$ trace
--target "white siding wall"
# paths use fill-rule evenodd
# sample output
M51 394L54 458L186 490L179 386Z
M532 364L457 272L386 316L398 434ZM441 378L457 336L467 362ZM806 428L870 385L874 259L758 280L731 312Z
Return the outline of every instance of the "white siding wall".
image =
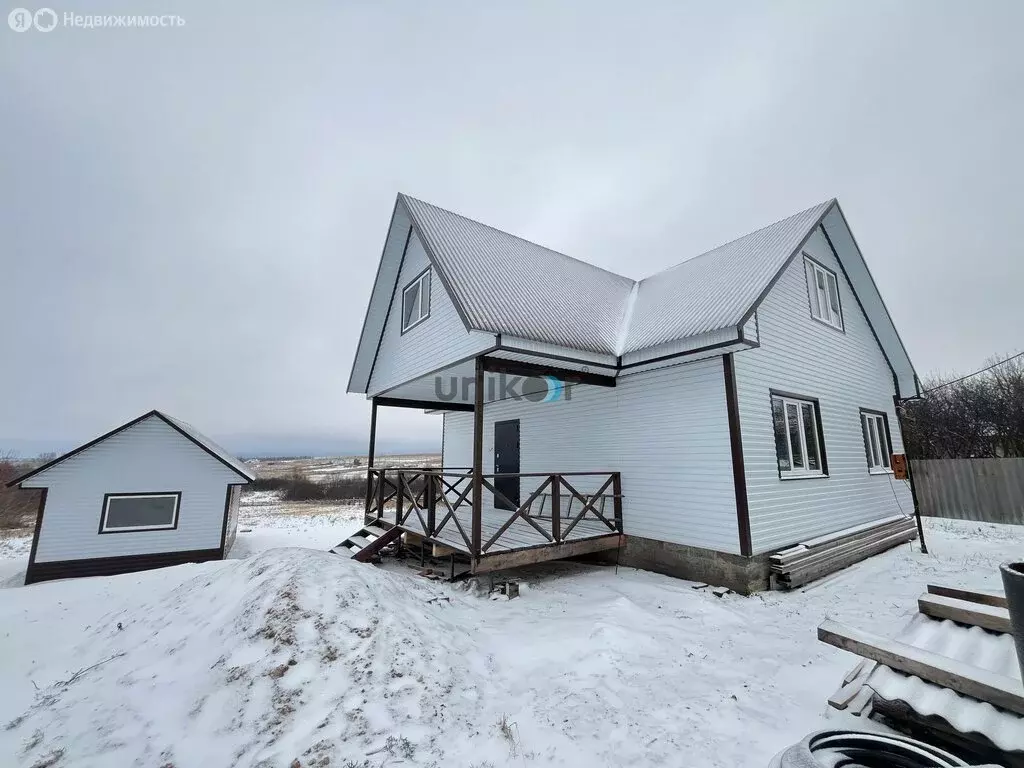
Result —
M818 231L808 243L804 251L837 273L845 328L845 334L811 319L803 258L796 258L757 310L761 348L735 354L735 364L754 553L773 550L801 540L890 515L913 510L908 484L868 473L859 414L860 407L887 412L895 453L904 450L893 404L894 386L891 372L829 246ZM769 388L819 398L830 478L782 480L778 476Z
M369 384L368 394L378 394L401 383L438 369L447 363L456 361L492 346L495 340L493 335L467 331L436 270L432 269L430 281L430 317L405 333L401 334L402 290L430 265L428 257L417 237L413 233L405 255Z
M592 471L620 471L622 476L624 529L632 535L735 553L739 551L735 501L722 361L717 358L622 377L615 388L580 386L573 389L570 400L544 404L509 400L485 405L484 473L493 472L494 421L520 419L521 472ZM473 413L447 413L444 419L444 466L472 466ZM597 490L581 479L569 478L580 492ZM525 478L522 484L522 500L537 486Z
M241 486L231 486L231 495L226 532L224 553L226 556L233 546L237 533L240 506Z
M48 491L36 556L36 562L43 562L217 548L220 544L227 484L241 482L237 475L158 418L151 417L32 478L25 487L48 487ZM105 493L180 491L181 497L177 530L98 534Z

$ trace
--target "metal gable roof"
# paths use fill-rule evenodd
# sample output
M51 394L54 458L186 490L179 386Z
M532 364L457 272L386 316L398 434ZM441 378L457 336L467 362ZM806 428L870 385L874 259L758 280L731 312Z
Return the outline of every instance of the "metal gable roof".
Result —
M255 476L245 465L207 437L198 432L194 427L157 410L152 410L26 473L8 482L6 487L12 487L28 480L110 438L150 418L158 418L230 469L249 481L255 480Z
M403 194L398 197L407 210L420 239L450 290L469 328L511 335L586 351L615 354L634 281Z
M740 324L788 260L833 206L834 200L827 201L637 282L408 196L401 193L399 199L407 211L422 242L438 268L469 328L522 337L576 349L618 355Z
M621 352L630 352L675 340L741 324L787 261L801 246L836 201L829 200L640 281L636 300Z

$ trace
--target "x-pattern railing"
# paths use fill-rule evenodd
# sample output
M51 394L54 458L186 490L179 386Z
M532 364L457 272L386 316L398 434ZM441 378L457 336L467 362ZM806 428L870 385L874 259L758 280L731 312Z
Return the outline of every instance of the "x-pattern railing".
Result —
M559 544L566 541L584 519L592 519L603 524L610 533L622 533L621 482L618 472L516 473L485 474L481 476L481 487L491 493L496 504L501 502L513 512L490 537L475 544L471 533L467 533L457 512L468 507L472 516L473 472L467 469L455 471L421 468L399 468L394 471L396 483L381 479L377 486L387 485L395 489L396 508L395 523L400 526L415 529L427 538L437 538L449 524L455 528L469 552L477 556L488 553L518 520L522 520L549 543ZM527 478L540 479L539 484L523 503L516 503L498 488L497 478ZM538 498L550 494L550 519L532 514L533 507ZM595 492L582 492L577 489L580 479L604 478ZM563 519L561 503L564 496L568 496L568 510L577 500L581 506L574 516L570 511ZM612 500L613 514L610 519L606 516L605 501ZM439 505L444 516L437 523L437 513Z

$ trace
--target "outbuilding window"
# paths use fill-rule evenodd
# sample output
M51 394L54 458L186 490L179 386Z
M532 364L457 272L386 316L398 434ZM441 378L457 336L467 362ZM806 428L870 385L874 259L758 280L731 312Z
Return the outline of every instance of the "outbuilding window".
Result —
M775 441L779 473L781 479L793 479L799 477L819 477L827 475L818 401L773 392L771 399Z
M869 471L876 473L886 473L891 472L891 445L887 417L885 413L861 409L861 415L862 429L866 455Z
M108 494L104 497L103 510L100 527L100 533L164 530L176 528L181 495L179 491L156 493Z
M839 330L844 329L837 278L835 272L805 256L805 266L810 304L810 308L812 317Z
M430 305L430 270L429 268L413 279L403 290L402 297L402 334L429 317Z

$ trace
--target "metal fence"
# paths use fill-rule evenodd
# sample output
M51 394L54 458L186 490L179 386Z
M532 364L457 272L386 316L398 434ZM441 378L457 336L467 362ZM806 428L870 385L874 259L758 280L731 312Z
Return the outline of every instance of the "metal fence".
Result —
M980 459L958 459L914 460L912 466L921 515L984 522L1024 525L1024 458L984 458Z

